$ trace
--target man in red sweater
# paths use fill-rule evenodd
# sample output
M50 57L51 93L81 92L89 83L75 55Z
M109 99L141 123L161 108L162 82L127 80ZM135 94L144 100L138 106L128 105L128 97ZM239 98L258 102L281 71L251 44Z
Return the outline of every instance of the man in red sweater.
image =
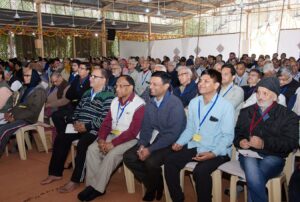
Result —
M135 94L134 89L135 85L133 79L127 75L119 77L116 83L116 89L117 97L112 101L110 109L102 124L98 133L98 141L95 141L88 149L86 159L86 169L87 173L86 178L86 183L87 187L82 192L78 194L78 199L82 201L90 201L104 194L108 182L112 173L123 160L123 153L133 146L137 143L136 137L139 133L144 115L144 109L145 101Z

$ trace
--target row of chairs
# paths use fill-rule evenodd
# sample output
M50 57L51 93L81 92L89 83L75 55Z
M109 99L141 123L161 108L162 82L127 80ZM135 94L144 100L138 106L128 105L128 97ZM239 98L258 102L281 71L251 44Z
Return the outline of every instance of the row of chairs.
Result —
M245 174L240 165L238 160L236 160L236 153L235 149L234 149L231 161L223 164L215 171L212 174L213 187L212 192L212 202L222 202L222 173L226 173L230 175L230 202L237 202L237 182L241 181L245 182L244 190L245 196L245 201L247 201L247 190L246 183ZM283 172L278 176L269 180L266 186L268 190L269 196L269 202L278 202L282 201L281 190L281 186L284 185L286 196L288 196L287 187L289 181L294 169L295 155L300 156L300 152L298 150L297 154L292 153L287 157L285 166ZM180 184L184 192L184 177L187 171L190 177L194 190L196 191L195 187L195 183L192 176L192 172L197 164L196 162L190 162L181 170L180 175ZM128 193L135 193L135 182L133 173L125 165L123 165L126 182L127 189ZM172 202L164 177L164 186L165 198L166 202ZM162 165L162 169L164 173L164 168Z

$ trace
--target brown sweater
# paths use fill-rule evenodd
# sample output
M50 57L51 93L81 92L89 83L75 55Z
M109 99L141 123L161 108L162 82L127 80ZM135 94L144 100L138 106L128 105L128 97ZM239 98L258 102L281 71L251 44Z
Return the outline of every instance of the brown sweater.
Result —
M59 107L64 106L70 102L66 97L66 93L69 88L69 86L67 86L63 91L63 93L62 98L58 98L58 97L57 93L58 94L57 90L55 90L49 94L47 99L47 103L46 103L48 107L54 108L58 108Z
M30 123L36 123L41 110L45 103L47 98L45 89L40 85L37 85L27 96L26 101L22 103L18 103L11 111L16 121L17 120L24 120L29 122Z

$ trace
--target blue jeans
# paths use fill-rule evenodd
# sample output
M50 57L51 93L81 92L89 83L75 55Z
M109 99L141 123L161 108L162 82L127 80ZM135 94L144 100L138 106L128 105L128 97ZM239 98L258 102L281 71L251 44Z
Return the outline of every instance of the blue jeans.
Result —
M260 159L248 157L244 157L243 155L239 155L239 159L241 166L245 173L247 183L248 191L248 202L268 202L268 197L266 191L266 185L269 179L273 178L279 175L282 171L284 167L285 163L285 159L277 156L265 155L259 154L264 158Z

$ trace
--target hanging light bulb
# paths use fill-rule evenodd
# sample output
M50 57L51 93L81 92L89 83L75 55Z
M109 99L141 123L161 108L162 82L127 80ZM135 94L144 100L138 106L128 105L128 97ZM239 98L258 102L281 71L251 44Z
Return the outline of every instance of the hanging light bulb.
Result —
M55 26L55 24L53 20L53 16L52 11L50 11L50 15L51 19L50 26ZM51 4L51 0L50 1L50 6ZM51 10L51 7L50 8Z
M161 14L159 1L158 0L158 5L157 16L160 16Z
M116 24L115 20L114 19L115 14L114 7L114 1L116 0L113 0L113 17L112 26L115 26Z
M97 20L95 21L100 22L102 21L100 11L100 0L98 0L98 13L99 11L98 15Z
M149 13L150 11L149 7L148 9L147 7L145 10L146 13Z

